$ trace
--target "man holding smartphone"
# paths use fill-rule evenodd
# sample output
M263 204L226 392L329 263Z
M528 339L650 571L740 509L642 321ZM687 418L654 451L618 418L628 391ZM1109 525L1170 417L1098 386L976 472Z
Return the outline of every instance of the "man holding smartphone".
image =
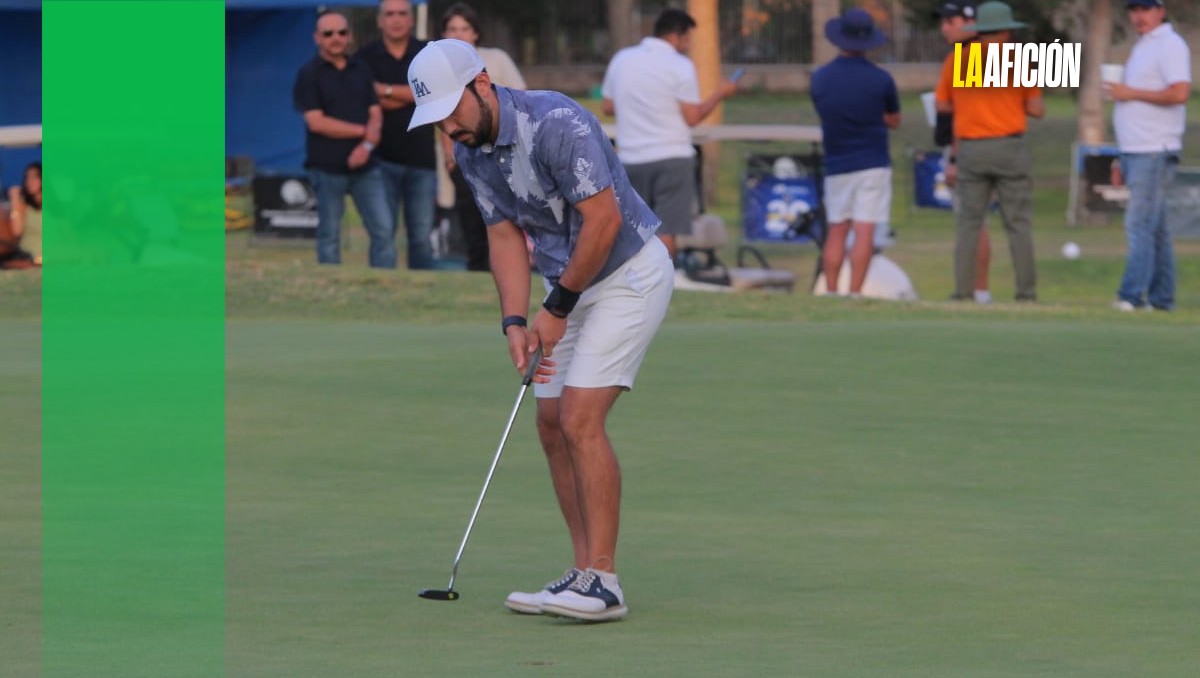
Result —
M658 234L674 260L676 253L675 235L691 233L692 221L698 205L696 182L696 159L690 129L707 117L723 99L737 92L736 78L722 82L715 92L701 100L695 66L686 55L691 45L691 31L697 24L685 11L668 8L659 15L654 26L654 35L618 52L608 66L602 88L604 114L616 116L618 155L634 188L663 222Z

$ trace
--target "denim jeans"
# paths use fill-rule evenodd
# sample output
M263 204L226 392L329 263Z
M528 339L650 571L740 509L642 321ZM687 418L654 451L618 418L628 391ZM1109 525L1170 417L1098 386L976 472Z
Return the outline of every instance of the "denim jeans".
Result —
M1174 306L1176 281L1175 264L1171 235L1166 221L1167 191L1173 180L1178 159L1178 152L1159 152L1155 153L1129 153L1121 155L1121 171L1131 194L1126 209L1124 223L1128 249L1124 273L1117 296L1139 308L1148 302L1153 308L1168 310Z
M431 234L434 226L437 179L436 170L380 161L384 173L388 207L391 213L391 222L393 233L398 229L399 206L402 201L407 240L408 267L413 270L434 268L434 256Z
M361 172L346 174L310 169L310 177L317 195L318 217L317 242L317 261L324 264L341 264L340 245L340 226L345 207L345 197L347 193L351 195L370 239L369 254L370 266L380 268L395 268L397 261L394 230L389 221L390 212L387 207L384 177L380 168L374 167Z

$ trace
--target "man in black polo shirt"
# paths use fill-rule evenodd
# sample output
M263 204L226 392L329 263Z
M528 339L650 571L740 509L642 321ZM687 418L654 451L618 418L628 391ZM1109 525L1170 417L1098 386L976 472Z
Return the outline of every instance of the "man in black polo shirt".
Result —
M378 9L378 23L381 39L363 46L354 56L369 67L375 82L375 89L383 110L382 138L378 152L386 183L393 228L397 228L399 203L403 201L408 253L409 269L429 269L434 267L433 249L430 237L433 228L437 183L436 164L433 126L424 126L409 132L408 126L415 108L413 95L408 84L408 68L414 56L427 44L412 37L414 22L409 0L381 0Z
M318 200L317 258L319 263L340 264L340 224L347 192L352 196L370 238L369 262L372 267L396 268L395 230L390 221L383 174L372 153L380 141L382 114L369 71L363 64L351 61L346 57L351 35L346 17L336 12L325 12L318 17L315 38L319 54L299 69L293 91L294 107L303 114L307 128L305 167L309 170Z

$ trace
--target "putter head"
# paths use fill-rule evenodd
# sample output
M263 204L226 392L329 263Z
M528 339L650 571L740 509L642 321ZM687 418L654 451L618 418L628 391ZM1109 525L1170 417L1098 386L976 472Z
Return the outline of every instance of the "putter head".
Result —
M418 596L424 598L432 600L451 601L459 600L459 592L452 590L426 589L419 591Z

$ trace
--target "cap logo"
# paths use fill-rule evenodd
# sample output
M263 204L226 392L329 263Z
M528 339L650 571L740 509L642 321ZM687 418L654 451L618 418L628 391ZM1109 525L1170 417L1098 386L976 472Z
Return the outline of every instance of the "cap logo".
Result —
M412 80L411 87L415 98L419 98L427 96L430 94L430 90L426 84L419 80Z
M962 14L965 18L969 18L973 17L975 13L975 9L973 7L967 6L962 9Z

